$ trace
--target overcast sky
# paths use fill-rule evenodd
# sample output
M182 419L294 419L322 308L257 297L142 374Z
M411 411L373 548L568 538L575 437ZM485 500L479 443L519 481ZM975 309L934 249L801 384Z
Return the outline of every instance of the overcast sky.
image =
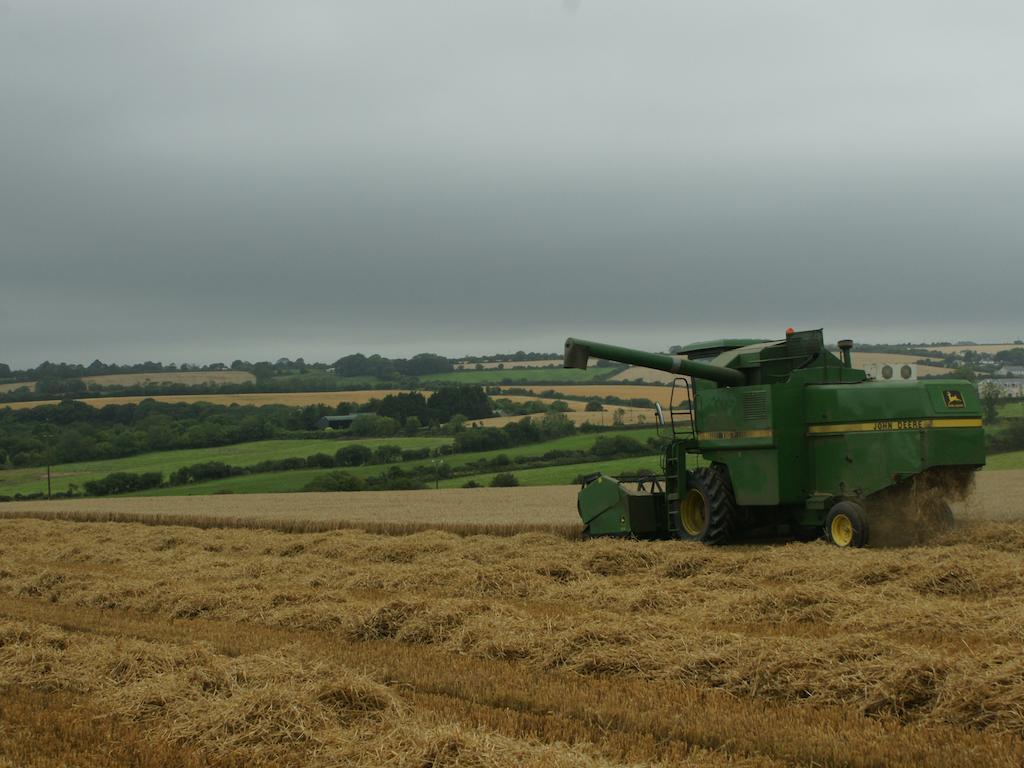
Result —
M327 361L357 351L395 355L559 349L567 334L651 348L722 335L780 336L786 327L825 327L826 338L1011 340L1024 335L1024 9L1021 3L617 0L373 0L346 2L0 0L0 360L21 368L50 360L203 362L294 357Z

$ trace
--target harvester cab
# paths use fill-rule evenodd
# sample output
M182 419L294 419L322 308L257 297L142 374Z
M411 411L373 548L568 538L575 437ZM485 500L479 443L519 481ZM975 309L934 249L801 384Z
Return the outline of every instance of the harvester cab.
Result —
M565 367L586 368L590 357L679 374L673 386L667 422L671 425L662 457L663 483L634 492L605 474L585 479L577 504L587 536L672 537L720 545L756 530L784 527L799 537L823 534L838 546L864 546L873 530L900 528L913 539L952 521L949 501L967 492L975 470L985 463L980 401L973 383L961 380L877 381L853 366L851 341L839 341L837 354L826 348L821 330L788 332L782 340L723 339L682 347L677 354L651 353L569 337L565 345Z

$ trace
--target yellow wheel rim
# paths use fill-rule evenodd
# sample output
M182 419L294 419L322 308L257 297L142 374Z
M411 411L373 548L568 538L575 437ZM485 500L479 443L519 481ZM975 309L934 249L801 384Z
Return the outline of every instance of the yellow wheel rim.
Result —
M693 488L688 491L681 505L681 520L684 530L691 536L699 536L703 531L705 523L707 506L705 497L700 490Z
M833 517L830 528L832 541L838 546L847 547L852 543L854 534L854 528L851 519L844 513L839 513Z

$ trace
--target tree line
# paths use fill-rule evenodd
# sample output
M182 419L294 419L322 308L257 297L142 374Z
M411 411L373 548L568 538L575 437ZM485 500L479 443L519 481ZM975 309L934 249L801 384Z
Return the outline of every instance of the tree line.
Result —
M137 404L111 404L98 409L81 402L67 400L60 403L19 410L0 408L0 466L24 467L126 457L146 452L211 447L283 437L339 437L341 433L326 435L317 429L317 422L324 416L367 412L375 415L354 420L349 432L355 437L438 432L447 424L461 425L467 418L485 418L492 413L489 400L478 385L450 385L437 390L427 398L418 393L388 396L364 405L342 402L336 406L224 405L205 403L167 403L145 400Z
M292 457L265 461L242 467L218 461L201 462L181 467L168 475L166 482L161 472L134 473L118 472L82 484L86 495L103 496L200 483L237 476L308 469L351 468L378 465L390 465L379 474L359 477L348 471L326 473L313 479L303 490L336 491L418 489L428 481L488 472L578 463L592 458L609 459L629 457L660 450L660 442L654 437L643 443L628 435L598 435L593 444L586 450L550 450L541 455L508 456L504 454L476 459L454 466L441 461L402 468L398 464L420 462L430 458L439 458L460 452L458 445L406 450L396 445L383 445L373 449L361 444L344 445L333 454L321 452L305 457ZM512 436L506 441L517 444L531 436L539 443L551 439L550 433L542 430L528 431L508 425L500 429L486 428L479 431L502 432ZM77 494L74 490L64 496Z

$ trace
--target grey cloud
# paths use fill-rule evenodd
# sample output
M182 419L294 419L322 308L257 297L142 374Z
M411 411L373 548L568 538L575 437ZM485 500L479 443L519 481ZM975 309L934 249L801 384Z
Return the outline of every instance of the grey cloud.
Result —
M556 350L569 333L653 347L727 333L777 335L788 324L871 340L956 337L1013 338L1021 336L1021 185L1024 103L1020 99L1024 11L1009 3L866 3L843 7L814 3L584 2L571 14L558 2L337 3L8 1L0 15L0 313L0 359L21 367L44 359L215 360L303 355L324 360L355 350L405 354L428 349L451 354L523 348Z

